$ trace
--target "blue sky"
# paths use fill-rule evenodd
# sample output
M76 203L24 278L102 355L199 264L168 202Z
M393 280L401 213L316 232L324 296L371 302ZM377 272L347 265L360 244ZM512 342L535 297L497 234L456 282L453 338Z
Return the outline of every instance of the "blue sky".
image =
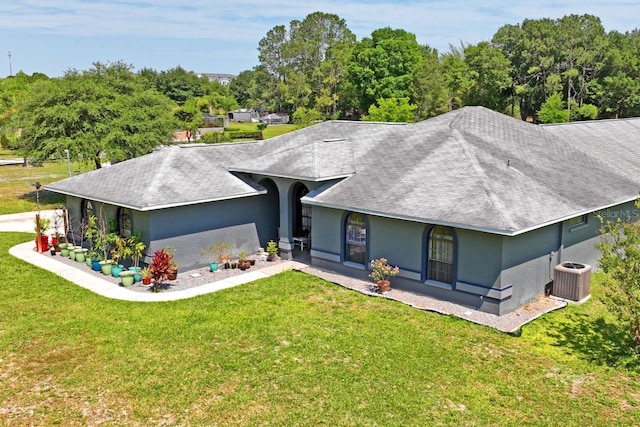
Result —
M302 20L307 15L316 11L338 14L359 40L370 35L373 30L384 27L401 28L415 34L419 42L447 52L449 44L472 43L489 40L501 25L521 23L523 19L558 18L568 14L590 14L600 17L606 30L629 31L639 26L640 0L551 0L520 2L509 0L479 1L453 0L378 0L370 1L348 0L320 0L312 1L270 0L257 1L241 0L110 0L1 0L0 5L0 77L8 76L10 61L14 75L19 69L27 73L42 72L52 77L59 76L69 69L86 70L96 61L105 62L123 60L138 69L148 67L161 71L180 65L190 71L237 74L258 64L257 47L261 38L276 25L288 25L292 19Z

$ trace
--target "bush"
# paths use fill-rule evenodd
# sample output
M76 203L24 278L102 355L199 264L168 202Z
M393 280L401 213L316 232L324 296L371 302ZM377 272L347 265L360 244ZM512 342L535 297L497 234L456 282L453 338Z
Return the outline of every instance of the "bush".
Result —
M259 139L260 135L260 131L251 131L239 130L237 131L225 132L225 136L226 134L231 139L229 140L244 139L250 139L255 140Z
M224 133L216 132L208 132L210 133L205 133L201 138L201 142L208 144L221 143L225 142L229 142L232 140L231 139L228 134Z

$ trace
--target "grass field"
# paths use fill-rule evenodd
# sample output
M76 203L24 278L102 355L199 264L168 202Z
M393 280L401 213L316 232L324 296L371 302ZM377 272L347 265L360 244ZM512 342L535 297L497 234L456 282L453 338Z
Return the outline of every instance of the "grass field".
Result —
M281 125L271 125L266 128L263 132L263 137L267 139L293 131L297 129L297 126L292 124L285 124ZM234 123L229 124L229 127L234 129L246 131L256 131L256 123Z
M452 317L420 311L395 302L364 296L302 273L291 272L201 297L169 303L133 303L106 299L8 255L9 247L34 238L29 233L0 233L0 426L99 425L448 425L486 426L553 425L640 425L640 367L637 356L629 351L625 326L616 324L600 302L599 274L594 277L590 302L550 313L524 327L522 336L517 338ZM35 209L35 194L29 184L37 181L45 183L67 176L66 164L53 162L40 167L0 166L0 214ZM52 207L63 200L43 194L42 208Z
M37 209L35 188L30 186L38 181L42 185L66 178L68 174L67 161L59 161L45 162L40 166L28 166L16 165L0 166L0 215L20 212L33 211ZM65 202L64 196L40 190L40 209L52 209ZM84 165L77 163L72 163L72 173L84 172L92 169L92 165ZM0 153L0 159L19 158L16 153L2 149Z
M289 272L253 283L188 300L166 303L132 303L106 299L7 255L8 248L34 236L22 233L1 233L0 240L0 425L379 425L577 425L640 425L640 388L637 361L624 348L626 332L610 319L599 302L597 277L593 285L594 298L586 304L554 312L525 327L520 339L452 317L420 311L393 301L364 296L299 272Z

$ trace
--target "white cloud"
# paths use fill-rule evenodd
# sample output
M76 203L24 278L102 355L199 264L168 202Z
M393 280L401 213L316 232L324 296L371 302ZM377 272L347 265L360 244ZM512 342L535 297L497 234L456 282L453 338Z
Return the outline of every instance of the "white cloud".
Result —
M15 0L0 2L0 50L28 50L49 49L39 55L50 54L49 50L63 50L64 46L17 46L21 40L45 40L51 43L74 39L73 49L82 55L77 46L84 42L96 45L93 58L82 60L85 66L108 52L116 51L119 56L111 59L130 58L138 67L147 66L161 69L168 60L160 55L179 56L181 60L194 62L193 66L205 71L211 62L224 58L227 73L250 68L257 64L256 48L260 39L275 25L288 25L291 20L301 20L310 13L318 11L337 14L360 39L370 35L373 30L383 27L400 28L416 34L418 42L446 51L449 44L472 43L490 39L502 25L519 23L526 18L536 19L544 17L559 18L568 14L592 14L601 18L606 30L628 31L636 27L640 1L552 0L521 2L503 0L485 1L450 0L381 0L375 1L353 0L319 0L312 2L293 2L289 0L237 0L231 1L189 0ZM107 45L115 41L121 44L108 50ZM140 57L153 63L140 63ZM64 69L70 66L84 66L66 63Z

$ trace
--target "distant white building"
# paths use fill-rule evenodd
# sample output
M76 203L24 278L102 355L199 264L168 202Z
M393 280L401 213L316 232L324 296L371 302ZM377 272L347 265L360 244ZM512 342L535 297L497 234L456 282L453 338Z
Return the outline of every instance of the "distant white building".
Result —
M228 118L232 122L258 122L260 117L259 112L253 109L241 109L226 113Z
M216 81L222 85L222 86L226 86L237 76L230 74L208 73L200 73L196 75L199 77L204 77L208 78L209 81Z

